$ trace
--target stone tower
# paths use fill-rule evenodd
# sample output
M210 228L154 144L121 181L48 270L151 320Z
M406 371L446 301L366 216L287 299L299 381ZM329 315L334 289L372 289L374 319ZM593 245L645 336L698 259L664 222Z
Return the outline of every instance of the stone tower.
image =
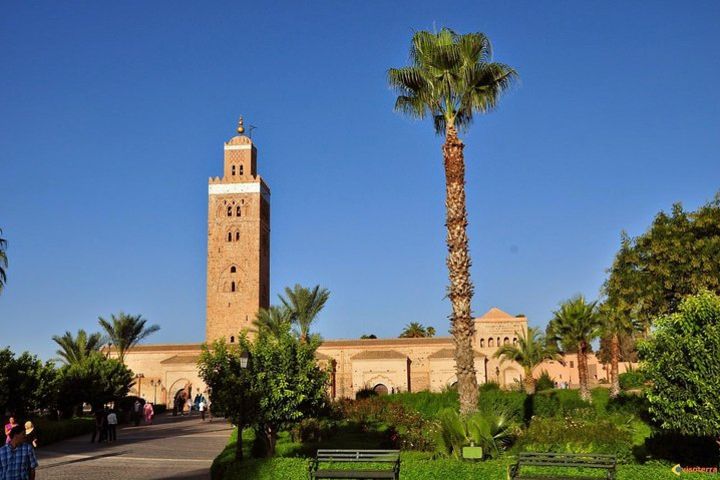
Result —
M240 330L250 327L258 309L269 307L269 246L270 224L270 190L257 171L257 151L251 139L244 134L242 117L239 122L237 135L224 144L224 168L222 177L210 178L208 192L208 239L206 340L210 342L222 337L229 343L236 343Z

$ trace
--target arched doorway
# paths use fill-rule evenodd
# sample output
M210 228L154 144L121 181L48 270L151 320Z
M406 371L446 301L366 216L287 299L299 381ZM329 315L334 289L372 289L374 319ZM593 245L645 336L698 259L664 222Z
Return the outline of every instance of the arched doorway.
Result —
M378 384L373 387L373 391L379 396L388 395L389 391L386 385L382 384Z

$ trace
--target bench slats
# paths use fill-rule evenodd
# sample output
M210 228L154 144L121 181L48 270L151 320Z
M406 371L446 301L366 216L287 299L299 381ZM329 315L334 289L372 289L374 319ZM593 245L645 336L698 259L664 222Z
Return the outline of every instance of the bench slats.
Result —
M311 479L398 479L400 463L400 450L358 450L336 449L319 449L313 462L310 467ZM394 464L392 469L369 470L365 469L342 469L320 468L320 463L390 463Z
M552 468L562 467L588 469L603 469L608 471L608 478L614 478L616 468L617 460L615 455L590 453L586 454L557 453L547 452L519 452L517 463L510 468L510 478L519 480L546 479L549 477L538 474L524 474L519 471L524 467L554 467ZM575 478L589 478L578 476L567 476L562 478L572 479Z

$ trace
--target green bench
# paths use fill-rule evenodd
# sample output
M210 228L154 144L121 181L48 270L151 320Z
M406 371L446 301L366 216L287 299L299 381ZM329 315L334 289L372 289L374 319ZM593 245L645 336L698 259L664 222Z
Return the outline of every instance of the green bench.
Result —
M554 472L550 475L544 475L533 472L529 474L521 472L522 468L530 467L541 472L543 468L576 468L605 470L607 480L615 480L617 459L615 455L597 454L590 453L584 454L523 452L518 455L518 461L509 467L509 479L514 480L566 480L582 478L597 479L598 477L559 476Z
M359 479L363 480L374 479L386 479L399 480L400 461L399 450L341 450L319 449L309 467L310 479ZM373 469L367 468L357 469L352 466L348 468L333 468L335 463L368 464L385 464L389 468Z

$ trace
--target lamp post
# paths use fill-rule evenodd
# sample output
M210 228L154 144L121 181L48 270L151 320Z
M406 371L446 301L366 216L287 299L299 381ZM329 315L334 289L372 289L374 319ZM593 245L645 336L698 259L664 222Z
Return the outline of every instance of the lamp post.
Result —
M244 417L245 389L244 391L244 387L241 391L238 428L238 433L236 445L236 460L243 460L242 445L242 432L245 418ZM241 370L246 370L249 363L250 355L248 351L244 351L240 354L239 361Z
M154 404L157 404L157 396L156 391L157 393L157 387L161 385L161 383L160 379L154 380L156 379L151 379L150 381L150 385L154 387Z
M138 383L138 397L141 397L141 387L142 379L144 378L144 374L142 373L137 373L135 377Z

